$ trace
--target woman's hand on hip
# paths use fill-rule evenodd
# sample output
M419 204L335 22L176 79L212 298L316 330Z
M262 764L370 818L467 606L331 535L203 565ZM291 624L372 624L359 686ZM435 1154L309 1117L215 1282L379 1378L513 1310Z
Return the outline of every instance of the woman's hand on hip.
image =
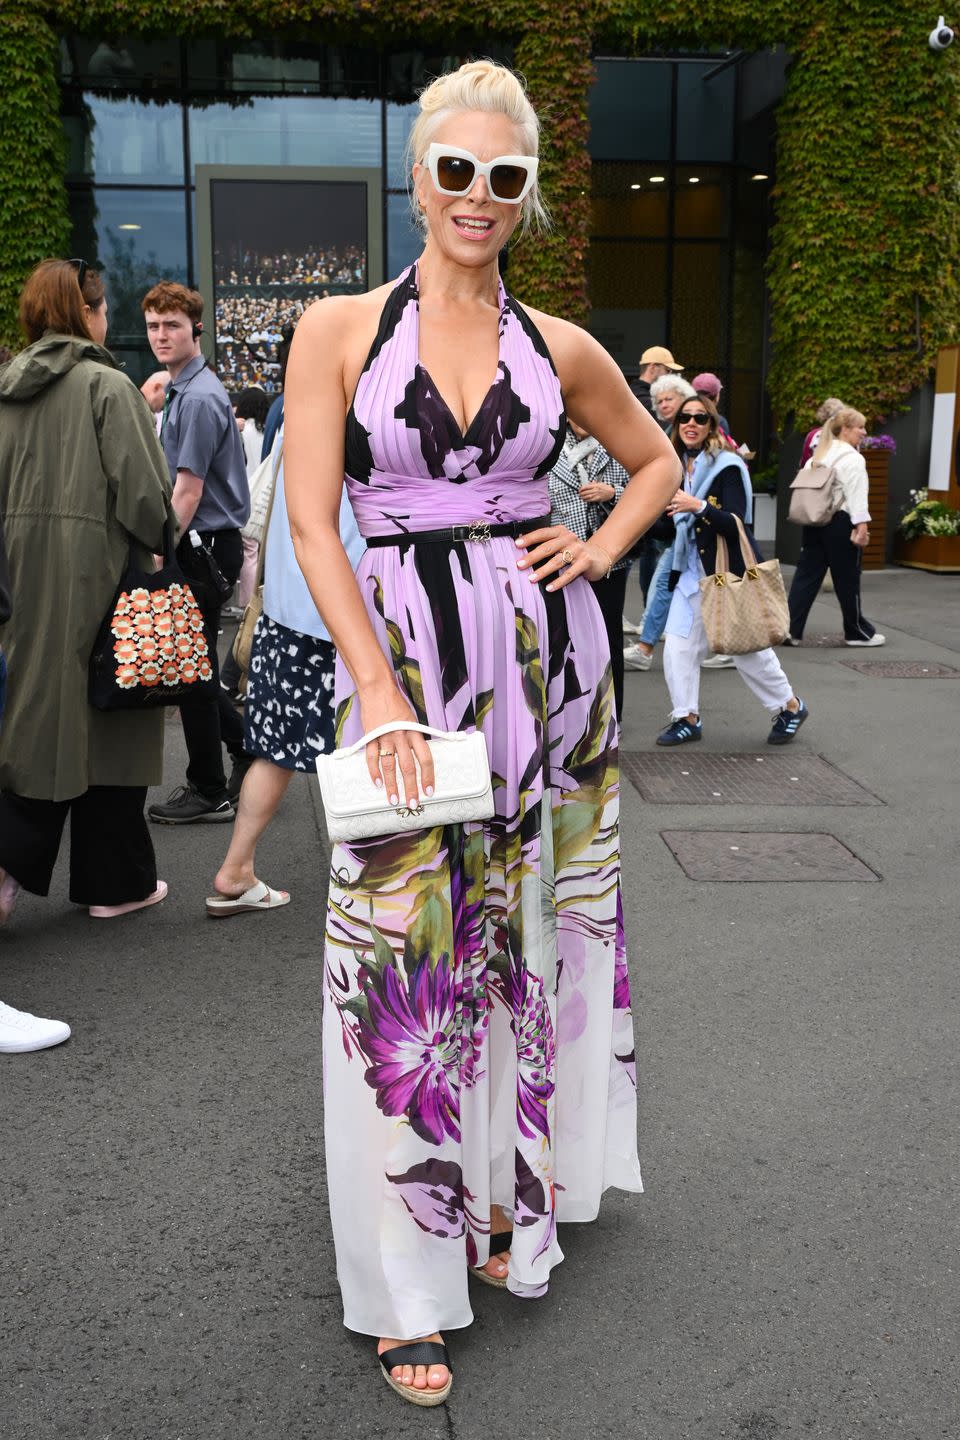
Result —
M526 553L518 560L518 569L528 572L531 583L548 582L547 589L553 591L564 587L581 575L592 581L600 580L607 576L615 560L593 537L584 543L565 526L550 526L535 530L518 538L515 544Z
M378 788L384 789L391 804L398 805L402 799L406 806L416 808L421 795L433 794L434 776L432 757L426 737L419 732L397 729L383 734L366 746L366 759L371 779ZM396 685L391 683L390 687L365 693L360 699L361 719L364 734L393 722L417 721L411 706Z

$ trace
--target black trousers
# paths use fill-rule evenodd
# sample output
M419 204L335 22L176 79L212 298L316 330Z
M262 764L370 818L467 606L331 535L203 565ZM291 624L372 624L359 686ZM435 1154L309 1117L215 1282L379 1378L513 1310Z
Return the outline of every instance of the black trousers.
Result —
M48 893L68 814L70 818L70 901L82 905L117 905L144 899L157 888L156 860L144 811L147 787L93 786L75 799L60 802L24 797L8 791L0 794L0 865L26 890L45 897Z
M624 686L623 638L622 626L628 569L626 567L615 572L607 578L593 583L593 589L600 606L609 640L617 719L622 720Z
M802 638L808 616L829 568L836 596L842 611L845 640L863 640L872 638L876 627L862 615L860 606L861 548L851 544L852 521L846 512L838 511L826 526L817 527L805 526L802 532L802 550L789 594L790 634L797 639Z
M188 753L187 780L200 794L219 801L225 797L226 787L222 747L224 743L233 759L243 755L243 720L226 694L220 689L217 644L222 602L195 554L186 534L178 545L177 558L193 590L204 621L204 632L217 681L217 697L208 702L184 704L180 711ZM226 579L232 582L239 576L243 558L242 539L239 529L200 533L204 543L212 552Z

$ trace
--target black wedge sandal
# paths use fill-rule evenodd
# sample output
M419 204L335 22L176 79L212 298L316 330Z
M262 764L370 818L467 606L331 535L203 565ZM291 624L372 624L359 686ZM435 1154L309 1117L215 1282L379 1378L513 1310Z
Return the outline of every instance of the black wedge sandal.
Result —
M499 1232L490 1236L490 1259L497 1258L503 1253L511 1249L513 1238L513 1232L511 1231ZM499 1277L492 1275L481 1266L472 1268L471 1272L476 1279L494 1288L507 1288L507 1276Z
M414 1341L385 1351L379 1357L385 1379L390 1387L403 1399L420 1407L433 1407L446 1401L452 1389L452 1369L447 1349L443 1343L430 1341ZM444 1365L450 1373L446 1385L440 1389L427 1388L421 1391L394 1379L390 1372L394 1368L407 1365L431 1367L435 1365Z

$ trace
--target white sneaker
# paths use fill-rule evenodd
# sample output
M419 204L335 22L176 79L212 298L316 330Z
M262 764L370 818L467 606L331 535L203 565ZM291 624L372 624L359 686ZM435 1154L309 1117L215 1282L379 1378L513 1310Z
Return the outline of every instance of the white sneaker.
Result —
M64 1022L42 1018L17 1010L0 1000L0 1053L22 1053L36 1051L57 1045L67 1040L71 1034L70 1026Z
M882 646L886 643L885 636L876 631L873 636L868 639L846 640L845 643L847 646L860 648L874 648Z
M653 655L644 653L637 644L624 647L623 655L624 670L647 671L652 667Z
M735 668L734 657L724 654L715 654L708 657L701 662L701 669L724 669Z
M624 634L639 635L642 631L642 624L629 621L625 616L622 620L622 630Z

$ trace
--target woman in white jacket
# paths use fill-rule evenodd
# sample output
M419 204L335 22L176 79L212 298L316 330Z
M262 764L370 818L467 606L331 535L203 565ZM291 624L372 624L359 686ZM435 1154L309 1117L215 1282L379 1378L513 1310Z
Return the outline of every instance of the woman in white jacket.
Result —
M822 465L833 468L840 495L840 507L826 526L803 526L802 550L789 595L790 633L786 643L796 645L801 641L809 613L829 568L843 617L845 644L854 647L881 647L886 640L862 614L860 598L861 554L869 539L868 479L865 460L858 449L866 434L864 415L846 406L825 422L808 467Z

